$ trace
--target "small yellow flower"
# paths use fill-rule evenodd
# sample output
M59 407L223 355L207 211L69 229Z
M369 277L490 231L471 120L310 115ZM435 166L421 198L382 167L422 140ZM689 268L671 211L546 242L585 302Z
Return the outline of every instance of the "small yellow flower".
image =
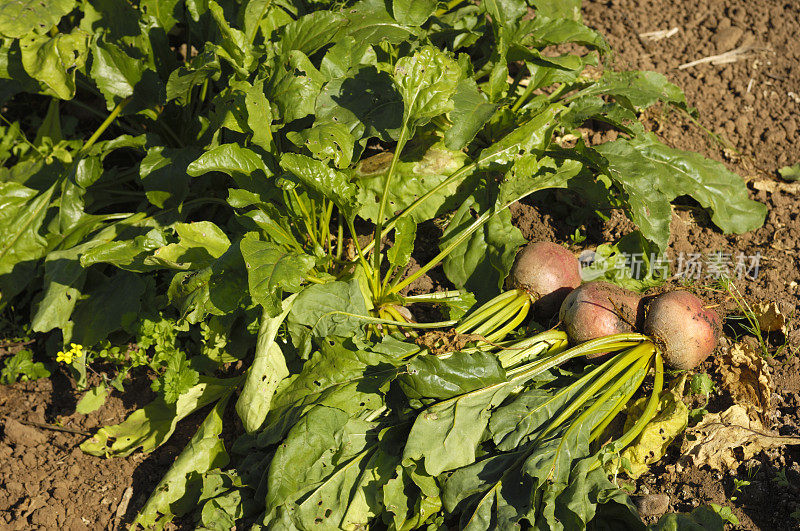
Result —
M75 358L80 358L83 354L83 346L79 344L71 343L70 344L72 353Z
M70 343L70 349L65 351L60 351L57 353L56 362L62 362L68 364L72 364L74 360L83 357L83 346L79 344Z

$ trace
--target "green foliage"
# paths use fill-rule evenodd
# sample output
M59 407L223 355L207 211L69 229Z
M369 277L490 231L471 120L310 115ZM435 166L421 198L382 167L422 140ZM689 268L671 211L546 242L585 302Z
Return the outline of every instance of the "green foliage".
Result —
M713 380L705 373L699 373L692 375L690 382L690 389L692 393L696 394L710 395L714 390L715 386Z
M4 385L10 385L20 381L29 381L49 377L50 373L42 362L33 362L33 352L27 349L23 349L4 360L4 365L0 373L0 382Z
M155 528L196 509L197 525L230 528L254 517L265 528L334 529L385 525L397 529L523 525L580 530L588 525L640 525L626 496L609 482L588 445L614 400L629 400L646 366L633 366L624 385L603 384L584 397L583 374L554 376L523 355L523 369L508 369L488 347L434 357L408 339L414 333L404 303L442 303L453 318L499 293L523 237L512 223L511 204L548 189L628 212L639 231L597 252L613 260L629 252L663 251L669 238L670 203L681 195L694 198L724 233L752 230L764 220L765 207L750 200L742 180L717 163L661 145L638 121L639 111L658 102L688 109L682 92L662 75L646 72L605 72L597 79L584 71L605 61L611 51L601 35L581 23L579 1L448 2L393 0L327 1L54 0L48 3L12 0L0 5L0 162L0 308L30 317L30 330L42 335L50 356L74 341L86 355L67 366L86 389L91 371L117 371L81 398L79 412L93 411L138 366L150 372L157 398L116 426L103 427L80 447L95 456L123 456L153 450L168 440L180 420L208 405L214 408L143 508L137 522ZM602 121L621 133L614 142L565 149L559 139L576 135L588 120ZM5 361L3 383L49 375L45 367L26 350ZM418 278L440 264L444 278L458 289L440 297L404 291ZM236 411L246 431L228 452L221 440L225 408L234 394ZM636 288L656 284L660 278L629 279L615 269L596 274ZM554 56L551 46L574 42L581 51ZM667 522L676 529L695 518Z

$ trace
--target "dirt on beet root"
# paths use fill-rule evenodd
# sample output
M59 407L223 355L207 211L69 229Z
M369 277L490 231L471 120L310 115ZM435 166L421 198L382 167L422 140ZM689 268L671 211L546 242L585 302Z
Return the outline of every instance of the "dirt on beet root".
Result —
M653 109L645 115L647 125L669 146L697 152L721 162L746 180L753 198L769 206L765 227L744 235L724 235L713 229L705 212L690 203L674 206L668 259L673 268L695 266L699 281L674 280L716 304L721 313L738 314L736 302L713 285L705 259L714 253L733 264L739 256L752 260L736 285L748 302L775 301L787 318L786 330L767 336L771 356L767 360L774 388L765 428L784 436L800 436L800 312L800 223L796 211L800 183L783 183L776 172L780 167L800 163L800 3L775 0L701 0L694 2L643 0L584 1L584 21L604 34L615 51L615 67L660 71L686 92L688 103L700 112L696 121L675 110ZM83 454L77 446L99 426L117 423L152 398L148 378L139 377L127 385L125 394L113 392L102 408L86 416L74 412L79 395L73 381L57 371L52 378L0 387L0 529L115 529L130 522L202 418L203 410L181 423L171 441L151 454L105 460ZM800 528L800 446L787 446L760 452L729 473L679 465L680 441L674 442L663 460L630 486L644 519L654 521L666 511L688 511L708 502L730 508L738 523L731 528L768 530ZM607 212L607 222L596 218L577 224L563 204L546 201L541 193L512 208L513 221L528 239L557 241L569 245L577 228L586 239L572 247L576 252L623 236L635 228L621 212ZM690 409L704 408L713 413L725 410L732 402L723 390L686 399ZM410 268L435 254L436 226L421 231L422 243ZM435 273L412 284L412 292L449 288L446 280ZM718 365L708 360L701 367L721 389ZM739 340L740 329L727 327L722 350ZM587 131L587 142L605 139L609 133L599 128ZM434 315L420 314L422 321Z

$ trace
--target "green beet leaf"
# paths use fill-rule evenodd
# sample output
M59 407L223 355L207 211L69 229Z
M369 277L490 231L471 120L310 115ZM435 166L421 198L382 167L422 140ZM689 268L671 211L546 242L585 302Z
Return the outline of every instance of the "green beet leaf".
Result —
M353 336L365 322L358 317L367 315L366 307L359 283L355 278L348 281L338 281L310 286L300 293L294 303L290 316L290 322L310 327L314 337L325 338L331 336Z
M145 504L136 516L135 523L150 529L158 523L162 524L169 521L174 516L180 516L192 509L197 502L197 491L193 488L200 480L200 476L210 470L228 465L229 459L221 435L223 427L223 415L228 397L218 401L187 445L164 475Z
M404 102L403 123L410 139L416 127L423 125L433 118L453 109L451 98L455 92L460 74L460 69L456 61L430 45L422 48L412 56L400 58L395 65L393 76Z
M75 79L75 71L83 67L86 61L88 53L89 35L81 30L74 30L70 33L60 33L53 37L30 34L23 37L19 40L22 64L25 70L30 77L40 82L44 93L66 100L73 98L76 90Z
M10 0L0 5L0 34L6 37L15 38L20 38L36 30L40 33L47 33L61 18L72 10L75 4L75 0L54 0L45 4L37 0Z
M281 158L280 163L282 168L287 171L308 190L332 201L346 217L352 220L358 211L359 203L356 197L356 187L347 178L345 174L331 168L324 163L305 156L292 153L286 153Z
M236 405L237 412L247 432L251 433L261 427L265 420L271 405L272 399L280 381L290 375L281 349L275 340L279 328L292 307L292 303L296 295L292 295L283 301L281 312L278 316L272 316L265 310L257 338L255 355L252 365L248 370L244 385Z
M89 454L99 456L126 456L138 450L146 453L150 452L168 440L179 421L200 408L215 402L228 393L232 388L240 383L240 377L223 380L201 376L200 382L178 398L174 404L167 404L161 396L146 406L131 413L126 420L119 424L101 428L89 439L81 444L81 450Z
M728 171L721 163L709 160L699 155L670 148L662 144L651 133L640 137L618 140L597 146L592 149L602 156L601 167L626 193L631 216L645 237L656 245L659 250L664 251L669 240L670 202L680 195L689 195L711 212L711 221L725 233L742 233L762 226L766 215L766 206L750 199L745 185L739 176Z
M287 250L273 243L256 240L252 238L244 238L240 243L240 248L247 270L250 295L254 302L261 304L270 315L275 316L280 312L282 295L284 291L291 292L299 292L305 275L314 267L314 258L308 255Z

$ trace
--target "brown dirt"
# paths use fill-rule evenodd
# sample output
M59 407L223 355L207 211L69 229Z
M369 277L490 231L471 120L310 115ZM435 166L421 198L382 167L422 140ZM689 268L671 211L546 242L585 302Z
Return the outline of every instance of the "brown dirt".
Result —
M616 53L615 67L658 70L686 91L689 104L699 109L699 124L720 137L722 144L679 113L656 110L646 114L647 123L670 146L699 152L720 161L745 178L754 198L770 207L765 227L746 235L723 235L711 228L706 214L690 205L675 207L670 254L713 252L762 254L758 278L737 283L748 300L777 300L791 317L786 346L770 360L775 384L771 429L783 435L800 435L800 329L793 317L799 314L800 220L795 211L797 188L779 182L776 169L800 162L800 9L800 4L786 0L702 0L695 2L644 0L585 1L583 19L606 35ZM175 434L169 443L150 455L108 460L83 455L78 448L85 436L16 424L12 421L54 424L87 432L100 426L119 422L130 412L150 401L149 383L142 378L129 385L130 392L120 397L115 393L99 411L86 416L73 413L79 395L67 377L56 373L52 379L0 387L0 494L0 529L112 529L125 490L132 486L133 495L119 523L129 522L193 431L189 425ZM723 474L701 469L675 470L679 445L675 443L664 461L636 483L637 495L668 494L669 510L686 511L707 502L732 507L742 529L792 529L799 522L790 515L800 508L800 446L761 453L732 473ZM611 213L609 222L574 220L568 208L542 207L535 201L513 208L514 221L528 238L567 242L579 225L587 238L581 248L616 239L633 228L620 212ZM679 70L678 65L745 45L753 45L745 59L726 65L705 64ZM728 312L737 311L731 300L698 284L694 286ZM679 27L677 35L649 43L638 34ZM706 408L717 412L730 404L723 395L714 395ZM424 277L412 290L434 289L445 281ZM735 493L734 478L751 482ZM716 377L712 364L703 367ZM782 338L771 338L774 348Z
M126 394L120 395L115 391L98 411L85 416L74 412L77 401L82 394L75 391L73 382L58 371L51 378L0 387L0 499L0 530L44 529L95 530L125 528L142 506L165 471L173 461L201 419L188 420L191 425L179 428L171 441L150 455L137 454L125 459L104 459L83 454L78 447L87 437L80 433L89 433L102 426L120 422L131 412L154 398L146 378L135 379L127 385ZM45 428L41 425L78 431L74 433Z

